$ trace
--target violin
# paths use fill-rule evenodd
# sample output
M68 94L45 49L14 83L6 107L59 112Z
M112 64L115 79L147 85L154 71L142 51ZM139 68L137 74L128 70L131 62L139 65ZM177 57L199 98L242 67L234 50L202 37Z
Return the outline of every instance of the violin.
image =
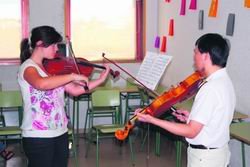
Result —
M71 42L69 37L66 36L66 46L68 46L68 50L71 56L72 57L61 56L58 51L56 55L56 58L52 59L47 59L43 61L43 64L45 69L49 74L53 75L68 74L72 73L81 74L86 75L84 76L89 77L92 73L94 69L94 67L101 69L106 69L106 67L99 65L91 63L87 60L83 58L76 58L73 50ZM113 78L113 79L119 76L120 75L119 71L113 71L111 68L110 70L110 74ZM88 90L87 84L86 86L85 84L85 89ZM106 53L102 53L102 56L106 55L104 54Z
M83 58L77 58L75 59L77 66L75 64L74 59L68 57L58 56L56 58L52 59L48 59L44 60L43 64L47 72L52 75L58 75L74 73L78 73L85 75L86 77L90 77L94 69L94 67L105 70L106 68L106 67L99 65L91 63L87 60ZM110 70L110 75L114 78L118 77L120 75L119 71L113 71L111 68Z
M202 75L198 72L195 72L189 76L184 80L177 85L177 86L171 88L167 91L165 92L161 95L157 97L147 106L140 111L140 113L144 113L149 114L155 117L158 117L170 109L174 109L172 106L177 103L187 99L195 94L204 83ZM129 134L129 133L134 126L135 122L138 118L135 114L126 124L124 129L122 130L117 130L115 133L116 138L119 140L125 140Z

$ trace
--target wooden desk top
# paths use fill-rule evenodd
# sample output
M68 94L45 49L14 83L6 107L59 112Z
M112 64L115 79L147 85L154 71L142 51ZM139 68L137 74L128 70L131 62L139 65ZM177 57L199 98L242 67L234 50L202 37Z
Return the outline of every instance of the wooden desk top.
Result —
M234 138L243 142L247 144L250 144L250 122L240 122L238 123L232 123L230 127L230 135Z
M188 111L192 111L191 110L193 103L193 98L191 98L182 102L178 103L175 105L174 106L179 109L187 109ZM234 114L233 119L234 121L239 120L239 121L243 119L249 118L249 116L245 114L235 111Z
M126 87L99 87L95 88L92 92L96 90L110 90L108 89L118 90L122 93L128 93L139 92L139 89L135 86L128 86Z
M235 111L234 113L233 120L239 120L248 118L249 116L245 114Z
M179 103L178 103L175 105L173 106L176 107L178 109L184 109L189 111L190 113L193 103L193 98L189 98L191 99L188 99Z
M130 93L139 92L139 89L136 87L118 87L113 89L117 89L122 93Z

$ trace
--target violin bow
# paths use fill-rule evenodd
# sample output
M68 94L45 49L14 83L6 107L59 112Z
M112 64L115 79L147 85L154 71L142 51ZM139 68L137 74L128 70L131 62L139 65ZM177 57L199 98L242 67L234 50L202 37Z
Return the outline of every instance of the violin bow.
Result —
M66 39L66 44L68 44L69 51L71 56L72 56L73 62L76 68L78 74L81 74L77 63L76 60L75 54L74 54L71 42L69 38L67 36ZM86 91L89 91L89 89L86 82L84 80L84 86L83 86Z
M124 72L137 82L143 87L150 92L155 96L159 96L159 94L153 90L152 90L145 85L135 77L120 66L115 62L114 61L109 59L105 57L105 53L102 53L102 57L109 62L113 64Z
M160 96L159 95L157 92L149 88L140 81L135 77L120 66L115 62L114 61L109 59L105 57L105 53L102 53L102 57L109 62L113 64L124 72L137 82L148 91L154 95L156 97ZM172 107L169 108L173 111L176 111L176 108L172 106Z

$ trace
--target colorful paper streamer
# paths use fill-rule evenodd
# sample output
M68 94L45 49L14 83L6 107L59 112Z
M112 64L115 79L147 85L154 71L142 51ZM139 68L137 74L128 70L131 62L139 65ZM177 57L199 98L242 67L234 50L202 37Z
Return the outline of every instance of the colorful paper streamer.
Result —
M218 0L212 0L211 3L209 13L209 17L216 17L217 16L218 4Z
M250 0L245 0L244 6L247 8L250 8Z
M198 9L197 8L197 0L191 0L190 3L189 9L194 10Z
M168 35L170 36L174 36L174 19L170 19L169 24L169 31Z
M185 15L186 9L186 0L182 0L181 3L180 15Z
M160 37L158 36L156 36L155 41L155 46L154 44L155 48L159 48L160 46Z
M166 52L167 43L167 39L166 36L163 36L162 38L162 42L160 51L162 52Z

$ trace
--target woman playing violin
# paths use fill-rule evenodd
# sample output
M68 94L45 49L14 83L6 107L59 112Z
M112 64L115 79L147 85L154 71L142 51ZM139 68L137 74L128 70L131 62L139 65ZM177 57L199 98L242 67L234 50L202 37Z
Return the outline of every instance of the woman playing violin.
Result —
M87 86L89 91L104 82L109 72L109 67L105 66L106 70L101 73L99 78L93 81L89 81L88 78L80 74L73 73L61 75L51 75L47 73L42 63L44 59L53 59L58 49L56 44L62 41L62 37L53 27L47 26L42 26L32 29L30 40L24 38L21 43L21 55L20 53L21 65L18 74L18 82L20 86L23 98L24 107L23 120L21 128L22 129L23 143L23 147L28 160L28 167L67 167L68 155L69 152L68 147L68 142L67 125L68 121L64 109L64 91L74 96L80 95L86 92L83 86Z
M230 153L228 145L229 139L229 128L232 120L236 102L235 94L232 82L227 72L226 67L227 61L229 54L229 43L220 34L205 34L198 39L195 44L194 55L194 65L197 71L201 72L204 75L206 82L199 90L196 96L190 113L185 110L178 110L173 113L179 120L186 123L178 123L161 120L150 115L137 112L138 119L141 121L151 123L160 127L174 134L186 137L186 139L189 145L188 150L188 167L226 167L229 163L230 157Z

